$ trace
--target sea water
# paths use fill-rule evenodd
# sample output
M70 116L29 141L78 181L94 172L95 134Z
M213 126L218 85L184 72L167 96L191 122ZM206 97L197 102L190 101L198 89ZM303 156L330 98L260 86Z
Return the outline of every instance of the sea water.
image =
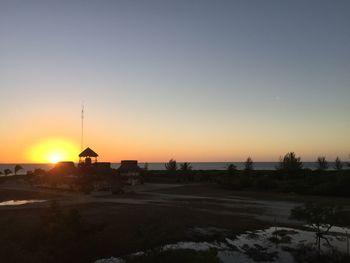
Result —
M229 164L233 164L237 166L237 169L244 169L244 162L191 162L192 170L226 170ZM28 171L33 171L36 169L41 169L48 170L52 168L54 164L32 163L28 164L19 164L24 168L17 173L24 174ZM274 170L278 167L279 163L277 162L254 162L253 167L256 170ZM165 162L148 162L147 165L149 170L165 170ZM317 169L317 162L303 162L303 168L307 168L313 170ZM5 169L9 169L13 171L16 164L0 164L0 171L4 171ZM120 165L120 163L111 163L111 167L117 169ZM334 163L329 162L329 166L330 166L329 170L334 170ZM139 165L141 168L145 168L145 162L140 162ZM179 161L178 164L182 164Z

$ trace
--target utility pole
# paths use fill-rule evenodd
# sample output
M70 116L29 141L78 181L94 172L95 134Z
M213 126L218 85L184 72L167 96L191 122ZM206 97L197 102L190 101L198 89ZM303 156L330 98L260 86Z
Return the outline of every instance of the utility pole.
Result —
M82 103L81 118L81 151L83 151L83 144L84 140L83 142L84 130L84 103Z

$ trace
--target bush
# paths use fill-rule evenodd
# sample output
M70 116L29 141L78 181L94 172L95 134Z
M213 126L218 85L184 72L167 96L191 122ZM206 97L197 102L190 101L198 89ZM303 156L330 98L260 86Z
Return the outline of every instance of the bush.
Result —
M262 176L256 180L256 186L258 189L265 190L270 190L278 188L276 183L273 179L268 176Z
M296 262L305 263L303 262L312 263L346 263L350 262L350 256L333 249L328 253L321 253L312 246L310 245L300 245L299 247L292 252L293 256L296 261Z
M254 182L254 181L251 177L247 175L243 175L242 177L241 175L239 179L240 185L242 188L248 188L252 186Z
M176 160L172 159L170 159L168 163L165 164L165 167L168 172L175 172L177 169L177 164Z
M77 209L70 209L66 211L61 208L57 202L52 202L49 208L45 209L42 213L39 222L38 221L25 227L19 225L10 232L3 233L0 243L0 257L6 262L26 262L30 263L43 262L47 263L64 262L92 262L96 259L93 252L96 246L96 236L97 232L102 231L103 225L92 225L85 222Z
M303 221L312 226L318 237L327 234L332 227L336 225L341 225L344 218L343 216L343 211L342 207L336 205L330 204L311 203L307 203L302 206L297 206L292 209L290 214L290 218Z
M277 168L288 173L289 174L295 173L302 170L302 167L303 165L300 157L296 157L295 153L293 152L289 152L282 158L281 156L279 166Z
M318 169L324 171L322 170L327 170L329 167L329 165L327 161L326 162L326 157L324 156L319 156L317 159Z

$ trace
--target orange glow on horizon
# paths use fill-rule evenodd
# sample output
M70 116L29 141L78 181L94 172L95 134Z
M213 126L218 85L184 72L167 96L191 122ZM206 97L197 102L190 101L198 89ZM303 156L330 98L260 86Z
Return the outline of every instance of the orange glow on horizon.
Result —
M64 138L47 138L42 140L41 140L30 147L27 151L27 159L34 163L56 163L60 161L76 161L78 157L79 151L79 147L73 142L68 139Z
M49 162L54 164L60 161L62 161L62 159L61 155L57 153L54 153L49 156L48 157Z

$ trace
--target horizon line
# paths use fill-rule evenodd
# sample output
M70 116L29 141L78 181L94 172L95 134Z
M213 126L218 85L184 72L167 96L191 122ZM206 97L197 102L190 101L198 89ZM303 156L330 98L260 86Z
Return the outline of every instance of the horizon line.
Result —
M41 164L48 165L46 164L54 165L61 162L69 162L78 163L80 162L72 161L60 161L56 163L52 163L46 162L47 163L37 162L0 162L0 165L7 165L26 164ZM174 160L178 163L186 163L184 162L191 163L245 163L246 161L247 160L241 161L180 161ZM139 163L167 163L170 161L141 161L135 160ZM253 163L278 163L281 161L254 161L253 159ZM302 163L315 163L318 161L316 160L304 160L306 161L301 160ZM106 162L112 164L117 163L121 163L121 161L125 161L123 160L125 159L116 162ZM329 163L336 162L333 160L329 161L326 161ZM100 163L106 163L105 161L101 161ZM134 160L132 159L126 159L124 160ZM341 162L345 163L348 161L343 161Z

